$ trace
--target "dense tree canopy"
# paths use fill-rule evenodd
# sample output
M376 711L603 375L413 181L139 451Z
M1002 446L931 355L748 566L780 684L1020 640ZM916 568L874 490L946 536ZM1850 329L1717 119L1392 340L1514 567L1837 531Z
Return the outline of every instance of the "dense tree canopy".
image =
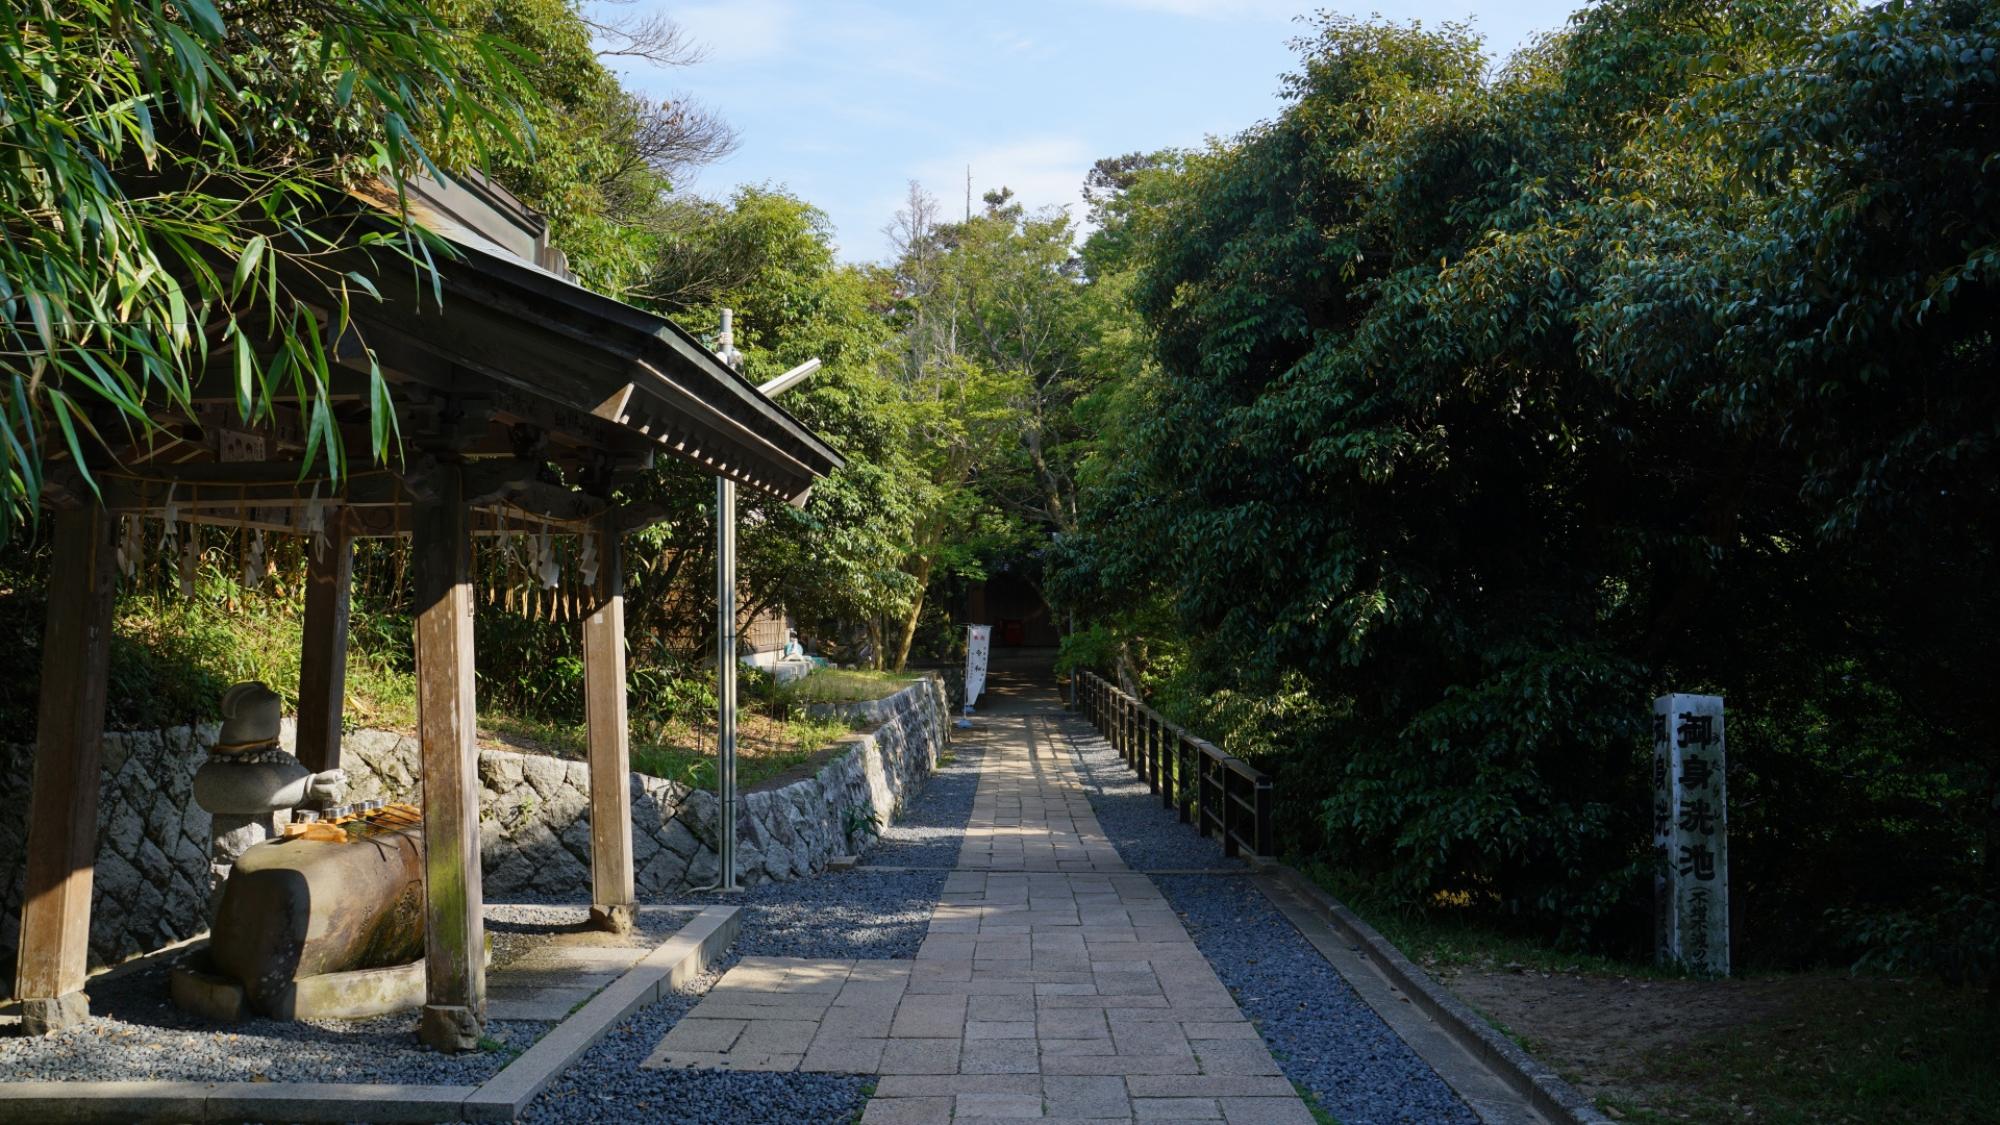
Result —
M1325 18L1305 41L1291 105L1277 120L1185 165L1137 206L1112 182L1113 219L1097 237L1117 260L1139 259L1134 301L1152 334L1158 376L1139 378L1117 444L1104 448L1080 534L1065 545L1058 591L1122 630L1126 658L1149 657L1160 689L1274 753L1292 793L1295 838L1424 902L1439 892L1582 938L1637 937L1649 864L1639 723L1656 691L1724 691L1739 727L1731 788L1749 953L1782 958L1826 948L1825 907L1929 909L1925 898L1992 915L1996 724L1977 704L2000 656L1980 622L1992 621L1996 409L1991 340L1996 14L1991 5L1940 3L1856 11L1826 4L1628 0L1598 6L1491 74L1470 31Z

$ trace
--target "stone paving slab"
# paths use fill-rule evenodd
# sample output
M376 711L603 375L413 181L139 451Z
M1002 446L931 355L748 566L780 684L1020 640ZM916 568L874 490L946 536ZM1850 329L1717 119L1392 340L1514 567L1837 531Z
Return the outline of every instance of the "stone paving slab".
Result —
M880 1076L862 1123L1119 1121L1257 1123L1312 1122L1309 1112L1150 878L1127 869L1096 820L1071 760L1048 733L1058 714L1002 714L986 718L991 737L957 869L947 877L926 936L912 961L868 961L744 958L660 1042L644 1067L856 1073Z

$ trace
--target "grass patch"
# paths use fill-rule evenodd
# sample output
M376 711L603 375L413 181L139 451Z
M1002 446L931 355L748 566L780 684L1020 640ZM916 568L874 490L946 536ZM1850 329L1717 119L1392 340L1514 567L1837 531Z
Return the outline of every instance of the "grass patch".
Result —
M802 717L779 719L744 709L738 718L738 785L746 788L806 764L852 730L845 720ZM700 788L711 788L715 782L714 729L672 722L648 732L632 727L631 765L634 771ZM580 760L587 751L587 726L580 722L553 722L486 710L480 714L481 734L520 749Z
M288 712L294 712L303 640L303 614L300 598L247 593L211 568L204 572L192 597L138 593L120 597L116 606L108 674L107 729L155 730L216 719L222 693L233 683L261 679L283 698ZM352 727L410 728L415 722L415 696L407 627L355 609L347 665L347 723ZM26 741L34 736L47 602L39 589L0 590L0 676L8 686L0 696L0 737Z
M791 700L801 704L869 701L887 697L906 687L918 678L912 674L872 670L820 668L778 690Z

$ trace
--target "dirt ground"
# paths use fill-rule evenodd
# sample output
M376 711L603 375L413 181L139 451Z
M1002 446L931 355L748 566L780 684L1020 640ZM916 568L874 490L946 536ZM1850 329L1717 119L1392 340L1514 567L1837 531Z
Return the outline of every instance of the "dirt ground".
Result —
M1553 971L1511 963L1499 968L1490 963L1440 970L1439 979L1618 1119L1661 1125L1690 1121L1760 1125L1987 1125L2000 1122L2000 1059L1992 1051L1997 1025L1981 994L1929 980L1828 971L1717 981L1658 979L1599 971Z
M1683 1045L1745 1024L1777 1018L1791 1010L1807 993L1846 983L1821 977L1715 981L1634 979L1526 971L1471 971L1442 974L1443 984L1527 1044L1530 1050L1593 1099L1607 1093L1644 1103L1653 1091L1644 1077L1646 1061L1666 1048Z

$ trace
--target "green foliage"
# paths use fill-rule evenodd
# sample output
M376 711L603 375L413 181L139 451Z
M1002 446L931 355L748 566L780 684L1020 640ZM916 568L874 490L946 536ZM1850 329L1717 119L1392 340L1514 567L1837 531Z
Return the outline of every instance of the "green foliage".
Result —
M296 555L281 556L266 593L250 593L241 587L220 536L210 532L191 594L180 595L168 574L145 572L126 582L116 604L109 668L107 728L119 730L153 730L218 719L221 694L229 685L246 680L264 680L289 706L295 705L303 637L302 590L304 559ZM27 741L35 734L45 619L48 553L38 537L22 537L11 543L0 560L0 626L9 642L0 654L0 676L10 686L0 700L0 737ZM383 616L363 606L354 611L347 671L348 719L354 725L408 727L415 719L408 619Z
M778 690L800 704L857 702L886 698L916 682L911 675L877 670L820 668Z
M349 187L380 178L399 193L403 176L527 143L520 108L528 98L508 43L453 31L412 0L351 0L217 7L203 0L169 6L120 0L83 3L10 5L0 16L0 144L12 156L0 165L0 469L0 539L33 515L47 452L65 447L80 461L86 448L153 433L158 406L187 408L194 386L211 367L229 372L243 419L263 419L280 392L306 401L307 462L323 456L339 471L343 446L325 395L329 342L341 336L352 299L373 299L379 268L424 269L439 247L412 225L335 222ZM393 424L379 378L374 387L373 448L381 455ZM331 325L320 323L302 301L330 310ZM361 251L367 264L357 268L337 250Z
M648 285L665 310L695 331L717 329L722 308L731 307L748 378L761 383L813 357L824 364L810 379L785 393L781 404L829 441L850 464L818 485L804 509L765 501L739 492L739 608L745 618L780 605L822 646L838 648L848 624L902 611L922 589L901 566L924 483L912 456L917 439L902 395L881 369L891 333L879 310L887 298L872 274L834 263L830 226L824 214L782 191L745 188L725 204L698 200L676 201L669 209L674 221ZM671 519L635 537L634 626L690 656L712 635L712 604L703 584L712 581L712 479L691 469L666 465L634 492L633 499L666 505Z
M1657 691L1723 690L1730 698L1733 881L1748 910L1741 959L1780 963L1835 954L1854 923L1828 924L1826 906L1898 917L1929 884L1944 888L1935 916L1972 921L2000 897L1993 748L2000 735L1983 690L2000 664L1995 642L1996 397L1990 316L2000 122L1993 93L2000 18L1990 4L1937 2L1855 11L1816 3L1625 0L1598 5L1491 74L1470 31L1324 17L1302 41L1292 103L1277 120L1209 151L1100 165L1089 267L1096 282L1127 286L1153 353L1097 400L1105 436L1085 461L1083 518L1055 549L1051 589L1104 628L1074 643L1074 657L1137 671L1197 728L1267 746L1282 788L1311 795L1318 826L1288 818L1292 841L1418 905L1446 897L1549 936L1635 950L1650 938L1641 716Z
M866 841L880 836L883 826L881 816L873 810L864 806L851 805L844 808L842 816L844 834L850 848L865 846Z

